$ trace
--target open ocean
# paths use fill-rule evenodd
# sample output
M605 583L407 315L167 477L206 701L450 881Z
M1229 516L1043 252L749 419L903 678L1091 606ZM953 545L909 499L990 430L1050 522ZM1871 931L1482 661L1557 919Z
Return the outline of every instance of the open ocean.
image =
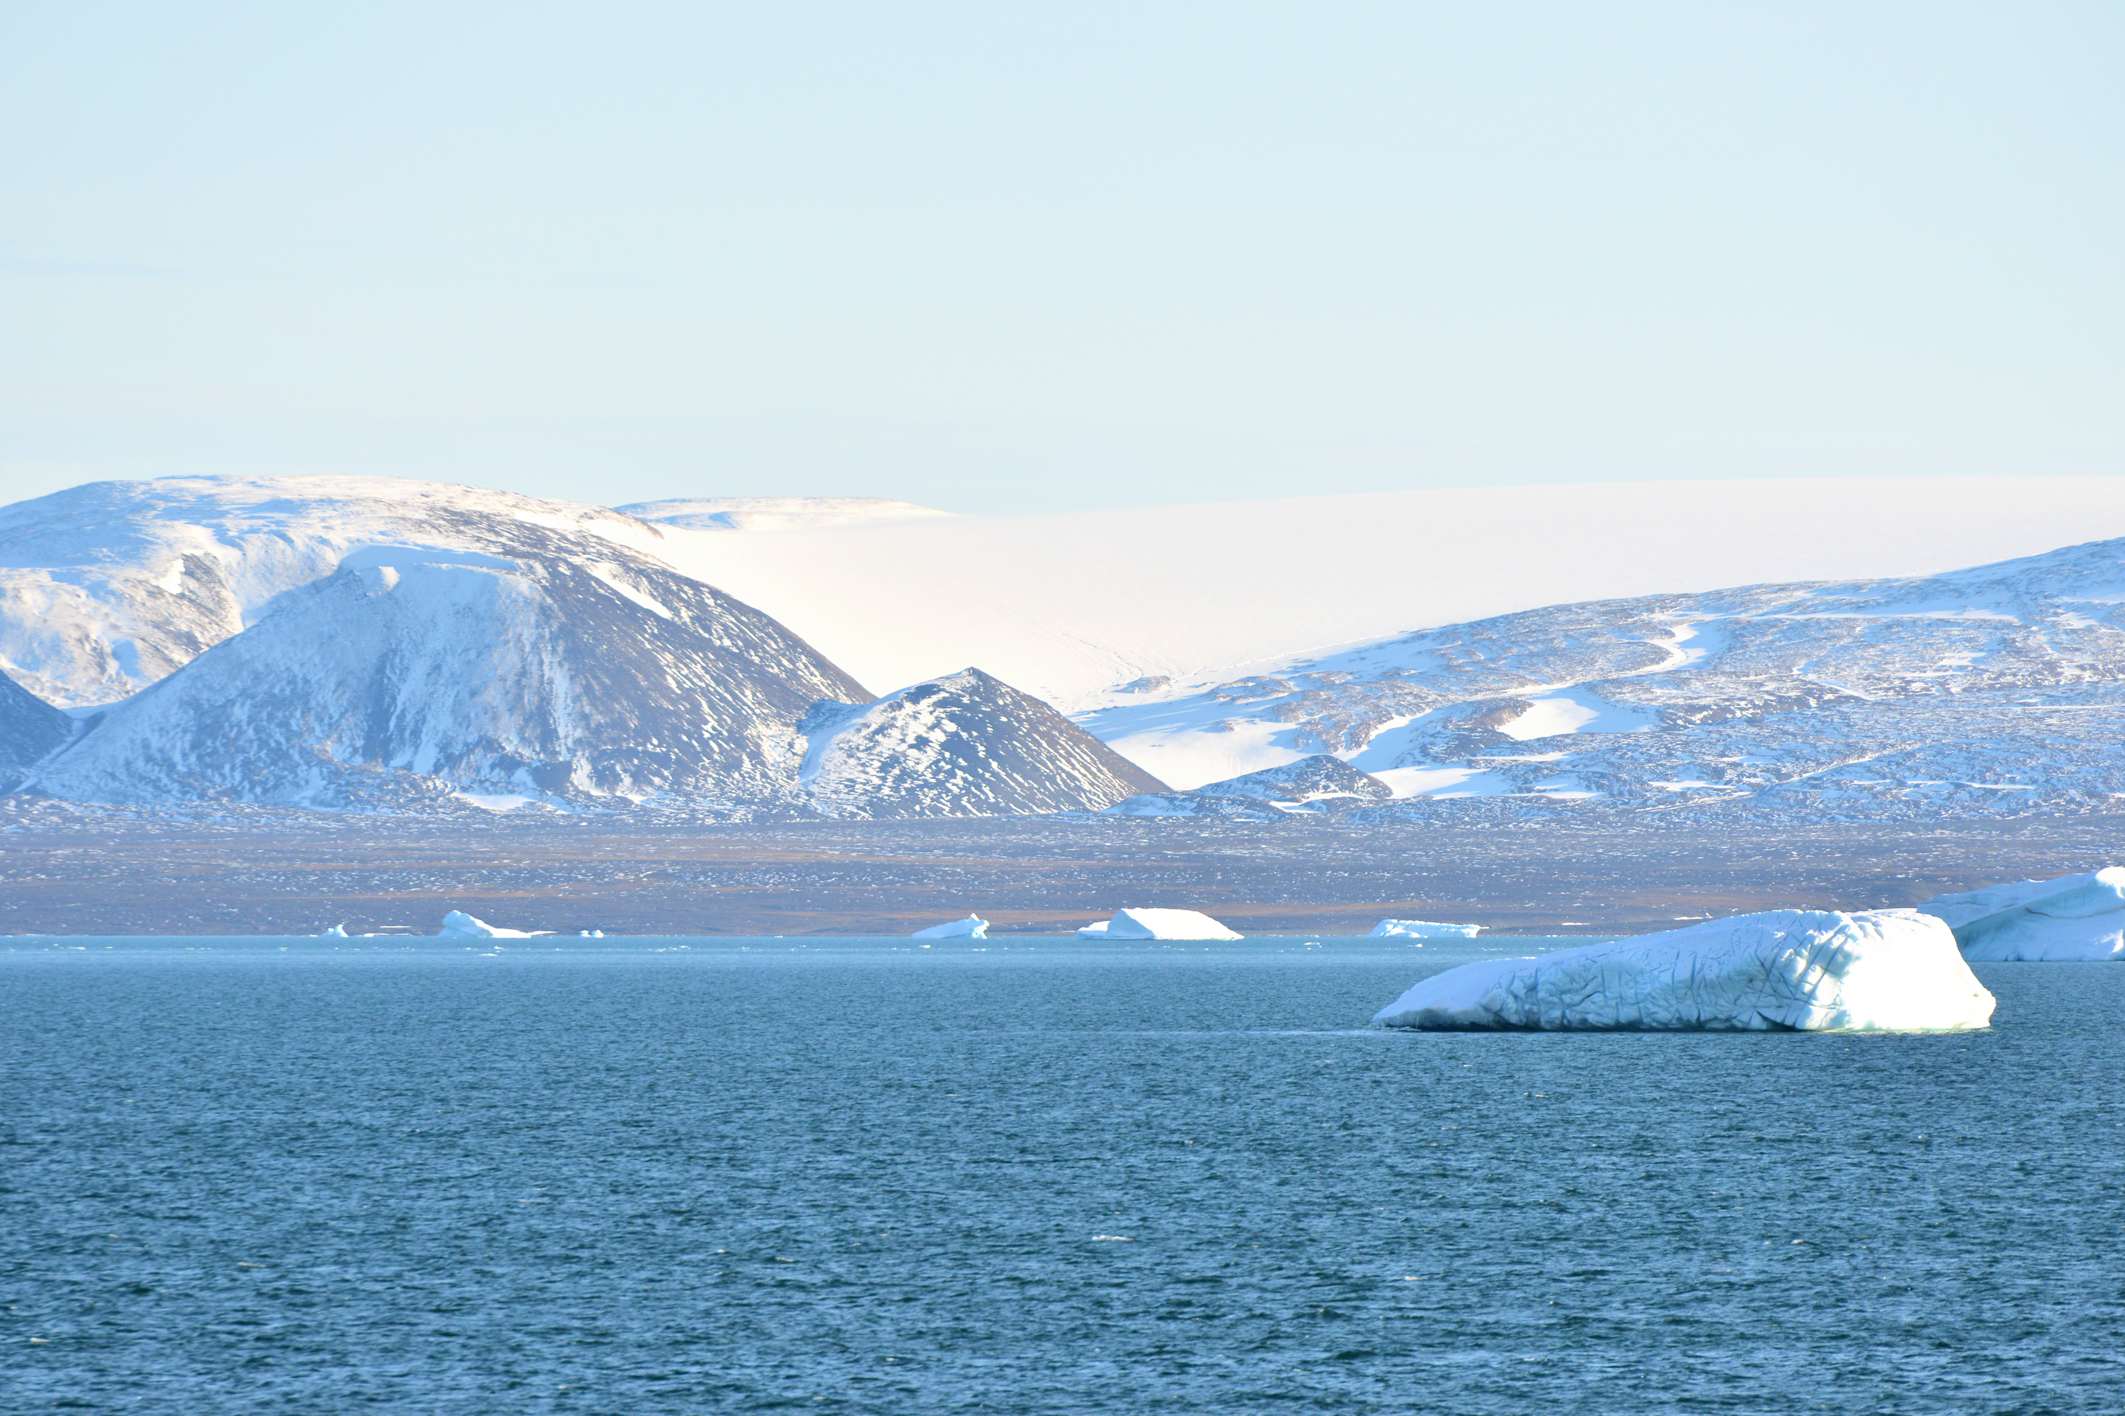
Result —
M872 940L344 941L6 939L0 955L0 1410L607 1412L734 1410L2116 1411L2125 1407L2125 966L1979 965L2000 1006L1991 1032L1948 1036L1383 1033L1366 1021L1421 974L1528 942L1265 939L1214 945Z

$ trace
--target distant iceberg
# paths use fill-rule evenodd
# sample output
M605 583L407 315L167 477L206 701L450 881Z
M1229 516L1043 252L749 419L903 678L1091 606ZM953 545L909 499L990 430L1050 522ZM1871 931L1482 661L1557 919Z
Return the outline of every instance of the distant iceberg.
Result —
M1917 907L1949 925L1966 958L1981 961L2125 961L2125 868L2110 867L2042 882L2025 881L1939 897Z
M321 931L316 937L320 938L345 939L350 937L343 922Z
M453 910L445 915L438 937L478 939L513 938L519 939L535 937L535 933L498 927L465 912Z
M1474 924L1448 923L1395 919L1382 919L1373 928L1367 937L1384 938L1474 938L1482 932L1483 926Z
M1242 935L1203 913L1182 909L1120 909L1109 920L1092 923L1076 931L1080 937L1131 940L1225 941L1243 939Z
M951 921L916 931L911 937L920 940L961 938L986 939L989 922L974 913L964 919Z
M1418 983L1374 1017L1375 1024L1409 1028L1952 1031L1987 1027L1996 1001L1970 971L1945 924L1910 909L1861 912L1778 910L1712 921L1652 935L1615 940L1529 957L1486 960L1453 968Z

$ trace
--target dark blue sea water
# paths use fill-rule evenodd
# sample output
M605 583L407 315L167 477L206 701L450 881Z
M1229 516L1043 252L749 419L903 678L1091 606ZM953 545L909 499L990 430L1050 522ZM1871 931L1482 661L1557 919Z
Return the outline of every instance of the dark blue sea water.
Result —
M1362 1025L1418 975L1501 945L1275 940L1213 946L729 941L504 944L498 958L446 943L0 943L0 1409L559 1411L831 1410L2119 1411L2125 1399L2125 967L2009 964L1979 970L2001 999L1993 1032L1931 1037L1382 1034Z

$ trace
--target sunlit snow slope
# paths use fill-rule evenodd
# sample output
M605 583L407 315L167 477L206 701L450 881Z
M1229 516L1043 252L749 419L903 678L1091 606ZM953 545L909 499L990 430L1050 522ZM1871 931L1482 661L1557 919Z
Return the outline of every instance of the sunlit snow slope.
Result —
M958 816L1035 814L1101 808L1137 793L1161 790L1158 780L1110 750L1051 707L978 670L970 669L860 705L823 705L805 725L809 743L803 775L808 799L823 813L848 816Z
M726 814L793 809L801 743L794 726L821 698L865 697L860 686L768 617L686 577L642 563L580 561L378 546L351 554L334 575L280 596L254 625L94 722L78 740L34 771L30 789L74 800L132 802L223 800L323 806L387 805L438 794L602 803L681 801Z

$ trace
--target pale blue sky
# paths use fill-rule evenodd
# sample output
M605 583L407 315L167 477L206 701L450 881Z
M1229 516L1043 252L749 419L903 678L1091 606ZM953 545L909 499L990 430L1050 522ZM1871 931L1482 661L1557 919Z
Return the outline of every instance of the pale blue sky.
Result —
M0 498L102 477L209 471L394 471L601 501L688 494L875 493L971 510L1019 510L1498 482L1796 474L2125 473L2125 4L1564 4L244 4L7 0L0 21Z

